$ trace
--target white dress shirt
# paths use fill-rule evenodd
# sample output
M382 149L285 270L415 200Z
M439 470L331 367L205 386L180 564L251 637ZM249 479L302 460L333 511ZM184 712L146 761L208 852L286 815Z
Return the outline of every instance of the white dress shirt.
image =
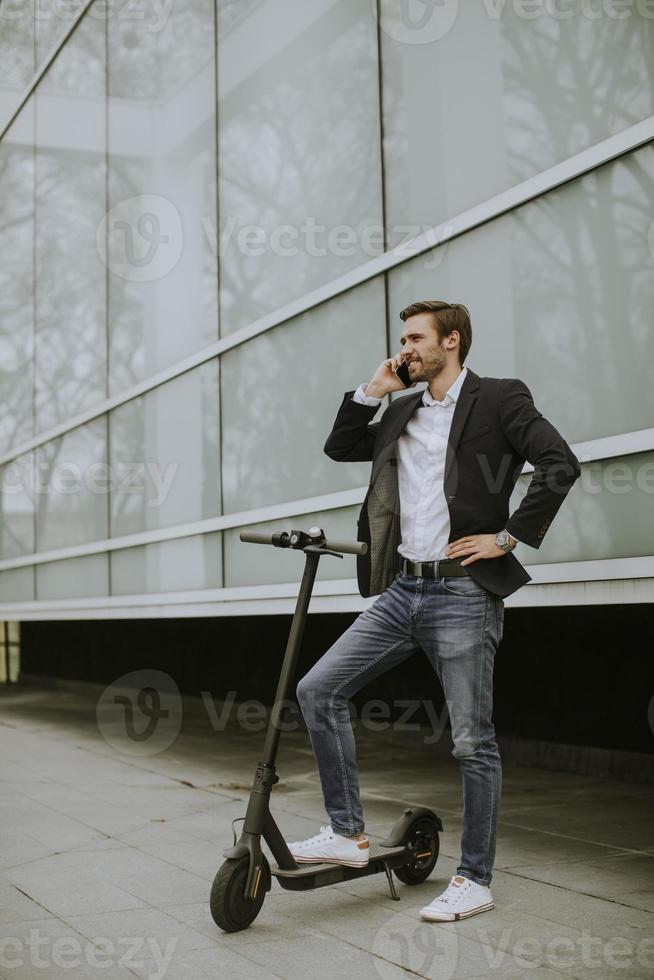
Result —
M428 561L447 558L446 550L451 530L449 512L443 486L447 445L456 403L467 372L465 366L441 401L434 399L427 388L423 391L422 403L412 416L398 440L398 484L400 500L401 540L398 550L401 555L412 561ZM365 395L361 384L352 397L354 401L371 406L378 406L382 400Z

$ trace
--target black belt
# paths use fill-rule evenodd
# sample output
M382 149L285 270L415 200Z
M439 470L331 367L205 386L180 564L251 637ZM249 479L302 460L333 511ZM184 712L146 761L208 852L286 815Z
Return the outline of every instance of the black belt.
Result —
M468 567L460 565L460 561L452 559L445 559L422 562L416 562L403 558L401 565L401 570L404 575L412 575L420 577L438 579L438 578L454 576L469 576Z

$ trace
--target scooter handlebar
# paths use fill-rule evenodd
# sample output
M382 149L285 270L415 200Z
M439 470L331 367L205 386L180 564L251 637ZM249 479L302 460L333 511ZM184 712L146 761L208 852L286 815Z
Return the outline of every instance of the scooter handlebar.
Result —
M289 532L276 532L272 533L251 531L241 531L240 540L244 542L271 545L279 547L291 547ZM324 542L323 547L327 550L356 555L366 555L368 548L366 542L348 542L328 540Z

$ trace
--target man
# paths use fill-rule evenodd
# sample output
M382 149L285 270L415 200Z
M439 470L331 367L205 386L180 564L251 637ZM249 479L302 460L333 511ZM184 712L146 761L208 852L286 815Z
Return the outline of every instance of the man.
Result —
M346 393L324 449L337 462L373 461L371 479L358 523L358 539L368 543L368 555L356 558L360 595L380 595L301 680L296 690L318 763L325 805L331 820L316 836L288 845L296 860L365 866L368 856L348 699L375 677L423 649L442 683L451 725L454 757L460 761L464 803L460 863L446 890L419 913L429 921L451 921L495 907L490 890L501 787L501 763L491 718L494 655L503 634L504 598L531 579L512 551L518 541L538 549L548 528L580 471L579 463L560 433L537 411L528 388L521 380L480 377L463 365L473 339L469 314L464 305L425 300L411 305L399 314L405 325L399 353L381 364L368 384ZM371 421L384 395L404 388L394 370L406 360L412 384L427 381L427 389L394 400L377 423ZM526 459L535 466L529 489L514 513L509 517L509 498Z

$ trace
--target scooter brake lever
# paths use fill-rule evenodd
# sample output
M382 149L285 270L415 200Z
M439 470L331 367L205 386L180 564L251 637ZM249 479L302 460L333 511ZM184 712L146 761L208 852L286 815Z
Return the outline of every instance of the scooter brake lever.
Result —
M321 554L328 554L342 559L344 557L343 554L318 546L314 545L307 545L303 550L306 552L315 552Z
M233 842L235 847L237 840L236 831L234 825L237 822L246 820L245 819L245 817L237 817L239 818L235 818L232 822L232 831L234 840Z

